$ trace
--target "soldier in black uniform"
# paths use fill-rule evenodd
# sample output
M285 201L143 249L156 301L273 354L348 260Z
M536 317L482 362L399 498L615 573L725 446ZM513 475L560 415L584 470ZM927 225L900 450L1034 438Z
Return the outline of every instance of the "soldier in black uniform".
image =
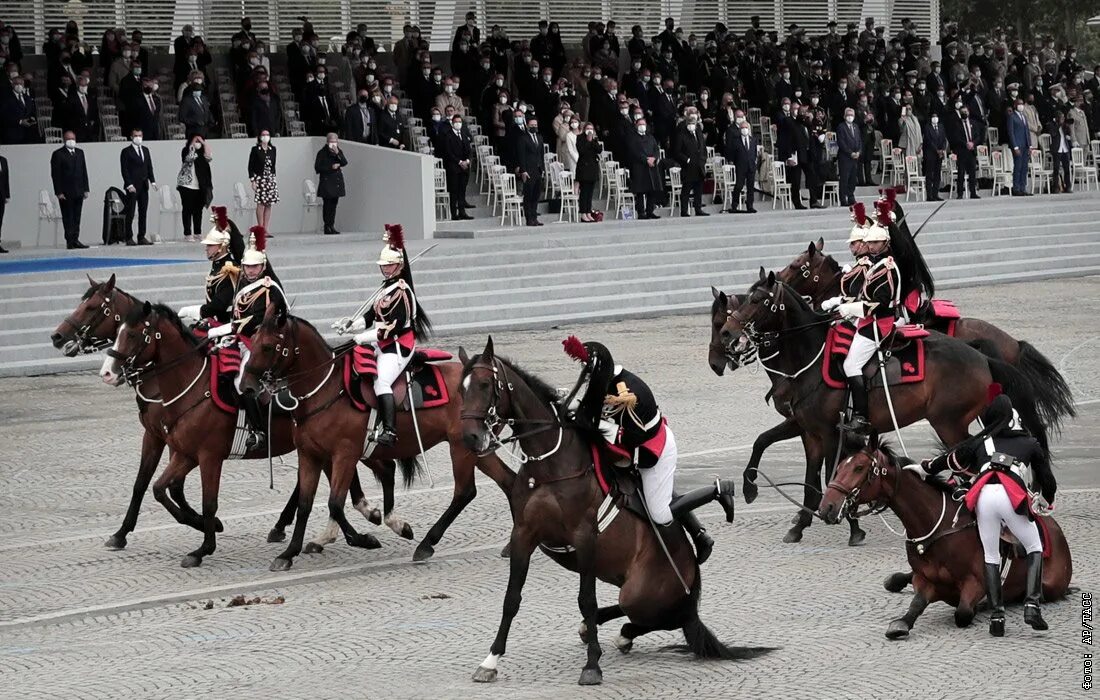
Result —
M1026 589L1024 611L1025 622L1038 631L1048 629L1039 607L1042 590L1042 545L1035 517L1052 511L1057 488L1047 453L1023 426L1008 396L1001 394L996 396L981 418L985 428L950 451L933 459L905 467L923 477L951 469L956 473L966 468L977 474L965 498L965 505L975 513L984 552L987 593L993 610L990 622L990 635L1004 636L1005 617L1000 578L1001 557L999 548L1002 523L1016 536L1027 552ZM1000 387L994 384L990 393L999 393ZM1042 501L1035 495L1036 486Z
M235 224L227 218L225 206L212 207L214 226L202 241L207 258L211 261L211 269L206 278L205 304L182 307L179 313L181 318L213 325L227 324L232 318L233 302L240 273L240 262L244 247L243 240Z
M563 344L568 354L585 365L570 398L580 395L579 401L569 406L572 418L579 424L600 431L604 436L607 450L615 459L617 466L632 466L638 469L648 513L655 524L664 527L672 525L674 519L684 526L694 542L700 565L710 556L714 542L691 511L716 499L727 513L727 522L733 519L733 484L726 480L716 480L715 486L698 489L682 496L676 496L673 491L677 454L676 441L649 387L636 375L615 364L607 348L598 342L582 343L572 335Z

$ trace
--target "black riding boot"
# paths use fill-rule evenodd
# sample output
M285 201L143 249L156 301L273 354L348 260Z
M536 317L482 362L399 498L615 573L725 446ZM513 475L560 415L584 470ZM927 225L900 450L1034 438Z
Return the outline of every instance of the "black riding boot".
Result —
M251 391L240 394L241 404L244 411L249 430L249 434L244 447L249 451L258 450L264 446L266 439L267 424L262 406L260 404L258 395Z
M683 526L692 539L695 547L697 561L700 566L709 559L714 546L714 542L693 512L689 511L683 513L675 519Z
M851 419L844 427L848 431L858 434L868 434L872 427L868 419L868 397L864 377L847 377L847 383L851 399L852 406Z
M396 407L394 398L392 394L380 394L377 398L379 413L382 423L381 429L376 432L376 441L379 445L388 446L392 446L397 442L396 423Z
M986 563L984 567L988 600L992 609L989 627L990 635L997 637L1003 637L1005 632L1005 612L1002 595L1000 565Z
M713 501L717 500L727 515L727 522L733 522L733 509L734 481L727 479L716 479L713 486L699 488L682 495L674 495L670 508L674 517L679 520L681 515L692 511Z
M1033 629L1043 631L1048 630L1048 625L1042 617L1039 605L1042 592L1042 552L1027 554L1026 593L1024 608L1024 619Z

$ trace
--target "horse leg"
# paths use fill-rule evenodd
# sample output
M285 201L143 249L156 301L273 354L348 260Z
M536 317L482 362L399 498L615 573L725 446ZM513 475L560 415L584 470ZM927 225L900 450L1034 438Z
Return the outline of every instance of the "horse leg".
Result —
M645 634L655 631L655 628L648 627L634 623L630 622L623 625L618 635L613 641L614 644L619 651L624 654L629 653L632 649L634 639Z
M348 520L344 508L348 490L352 476L356 472L357 454L351 457L341 456L334 458L332 465L332 474L330 482L330 493L328 503L330 518L338 523L348 545L359 548L372 549L380 548L381 544L374 535L356 532Z
M336 541L336 537L340 529L340 525L334 518L330 517L324 529L319 532L314 538L304 544L302 552L306 554L312 554L321 553L326 545L330 544ZM331 495L332 491L332 471L331 462L327 462L322 466L321 470L329 482Z
M184 568L191 568L201 565L203 557L214 553L216 546L216 516L221 473L223 464L222 458L215 458L204 461L200 466L200 471L202 486L202 499L204 540L202 546L185 556L181 564Z
M375 525L380 525L382 522L382 513L376 508L371 508L369 501L366 497L359 476L357 469L352 480L349 493L350 493L353 508L358 511L370 522ZM375 471L375 467L369 462L365 460L360 460L362 464ZM389 461L389 468L392 474L395 467L395 462Z
M473 674L473 681L478 682L491 682L496 680L498 660L506 653L507 639L511 624L519 609L522 598L522 591L529 569L530 559L535 547L535 536L520 524L516 524L513 528L510 540L511 550L509 579L505 596L500 624L489 654Z
M165 443L154 431L146 430L142 442L141 458L139 464L139 470L134 483L130 503L122 524L118 531L106 540L105 545L108 549L119 550L124 549L127 544L127 535L135 529L140 507L145 493L148 489L152 477L164 451Z
M758 488L755 483L759 464L766 449L777 442L797 437L802 434L802 430L798 423L792 418L788 418L782 423L764 432L755 439L749 461L743 473L743 494L747 503L751 504L758 497Z
M312 507L321 472L320 461L313 455L299 449L299 469L298 476L299 494L297 518L291 540L286 549L274 559L269 570L276 571L288 570L292 565L294 557L301 553L305 530Z
M962 628L968 627L974 619L978 603L986 596L984 581L972 575L962 584L960 592L959 603L955 610L954 617L956 626Z
M296 478L296 483L294 488L276 523L270 531L267 537L267 542L272 543L281 542L285 540L285 527L294 521L294 516L299 496L299 483Z
M804 509L799 511L795 517L793 525L783 538L784 543L795 543L801 541L803 530L810 526L812 519L811 513L820 500L821 496L818 488L821 484L821 467L824 457L822 451L822 442L818 436L810 433L803 433L802 438L806 459L806 472L804 492Z
M203 516L192 507L187 500L185 494L185 480L181 478L174 481L168 485L168 491L171 498L178 506L190 525L196 529L200 530L204 530ZM221 521L217 519L215 524L217 533L223 530Z
M595 530L581 534L575 541L577 567L580 573L580 585L578 595L578 604L587 632L587 660L579 678L578 685L597 685L602 683L602 672L599 666L599 660L602 655L602 649L598 640L598 603L595 590L596 578L595 569L596 535Z
M178 479L183 480L186 476L198 463L178 452L172 452L170 457L168 465L153 485L154 498L172 515L177 522L201 530L201 525L195 523L171 498L169 492L169 485Z
M930 596L926 596L919 588L912 599L909 607L905 615L892 621L888 626L886 637L889 639L900 639L907 638L918 617L920 616L931 601Z
M434 547L439 541L447 529L476 495L476 488L474 480L474 468L477 457L458 442L453 441L449 444L452 463L452 471L455 483L452 500L441 517L430 529L414 552L413 561L420 562L428 559L434 555Z
M396 462L389 459L380 471L379 477L383 491L383 503L384 521L387 526L400 537L410 540L414 538L413 530L410 525L397 515L394 511L395 502L394 487Z
M623 617L625 614L620 605L615 605L602 607L598 608L596 615L596 622L597 626L601 626L611 620ZM578 633L582 642L587 643L588 639L587 635L588 627L586 623L582 620L579 628ZM585 610L581 610L582 617Z
M889 592L898 593L913 582L913 571L908 572L899 572L888 575L883 584L885 589Z

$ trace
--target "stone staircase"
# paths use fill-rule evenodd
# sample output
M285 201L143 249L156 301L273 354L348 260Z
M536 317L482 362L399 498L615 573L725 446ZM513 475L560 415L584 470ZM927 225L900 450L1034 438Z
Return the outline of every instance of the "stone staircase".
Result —
M757 278L759 268L777 269L789 263L810 241L824 236L827 252L846 258L847 211L833 208L813 211L762 211L756 215L673 218L641 222L606 222L600 225L552 224L539 228L500 229L493 220L470 221L467 228L441 229L439 241L410 241L412 255L434 242L439 246L414 265L416 289L439 333L547 326L567 323L704 311L711 302L710 286L739 291ZM950 202L920 232L918 240L940 287L1100 273L1100 199L1092 193ZM351 313L373 289L378 277L374 261L381 243L378 234L346 234L340 237L280 236L271 246L272 261L293 301L294 312L327 329L332 320ZM0 275L0 375L49 373L97 367L101 357L63 358L49 344L48 335L75 306L88 285L81 271ZM121 257L199 258L199 262L119 268L117 285L134 295L179 306L199 301L206 267L198 245L173 244L144 249L94 249L90 256ZM910 226L915 230L934 210L933 204L907 204ZM110 268L90 271L97 280L108 276Z

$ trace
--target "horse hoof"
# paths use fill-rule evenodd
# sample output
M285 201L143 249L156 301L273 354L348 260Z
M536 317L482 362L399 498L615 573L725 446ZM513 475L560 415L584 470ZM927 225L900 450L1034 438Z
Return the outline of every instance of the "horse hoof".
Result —
M267 543L276 543L283 542L286 537L285 531L277 528L272 528L267 536Z
M383 517L381 511L376 508L371 510L367 516L367 520L376 526L381 525L383 521Z
M399 536L405 539L410 540L414 539L414 534L413 530L407 522L402 528L399 534Z
M503 558L510 558L510 542L504 546L499 555Z
M270 571L286 571L290 569L292 565L292 560L280 557L276 557L271 564L269 568Z
M602 683L602 672L599 668L591 669L583 669L579 679L578 684L583 686L598 685Z
M788 531L783 538L783 543L797 543L802 540L803 532L803 527L795 526Z
M862 545L865 541L866 537L866 533L861 530L856 530L851 533L848 542L848 546L853 547Z
M758 488L756 484L745 479L743 482L742 493L747 504L753 503L756 499L758 495Z
M1005 618L994 618L990 620L989 627L989 632L991 636L998 637L1004 637L1005 633Z
M472 680L479 683L487 683L497 681L497 669L489 669L479 666L473 675Z
M897 619L890 623L886 632L886 638L893 640L909 638L910 626L902 619Z
M627 638L620 634L613 640L613 643L620 652L624 654L628 653L632 650L633 644L633 640Z
M303 547L303 553L308 554L315 554L323 552L324 546L320 544L313 542L307 542Z
M898 572L888 575L884 581L883 585L886 591L894 593L900 593L911 581L911 574Z
M959 628L965 628L970 626L974 617L974 612L971 610L963 611L956 609L954 616L955 625Z
M359 533L355 536L346 538L347 544L353 547L367 549L376 549L381 548L381 544L377 538L372 535L365 533Z
M214 518L214 529L216 533L223 533L224 529L223 523L218 518Z
M422 562L431 558L435 552L434 547L426 542L422 542L416 549L414 552L413 559L414 562Z
M181 562L181 567L186 568L194 568L200 566L203 558L194 554L189 554L185 556Z
M116 534L110 537L105 541L104 546L109 549L115 551L124 549L127 545L127 537Z

